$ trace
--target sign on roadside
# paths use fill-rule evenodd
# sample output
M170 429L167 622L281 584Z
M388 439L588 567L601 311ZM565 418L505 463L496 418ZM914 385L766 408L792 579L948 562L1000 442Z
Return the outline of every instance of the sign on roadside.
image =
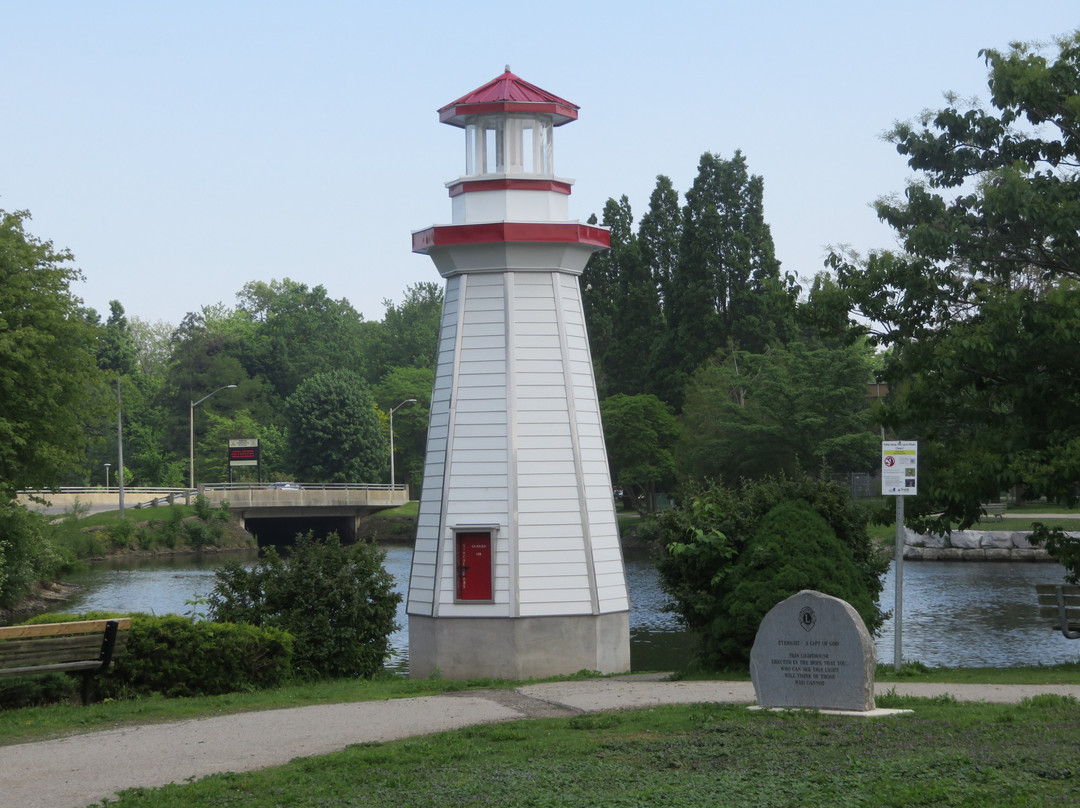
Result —
M917 441L882 441L882 454L881 477L882 495L903 496L913 496L917 494Z

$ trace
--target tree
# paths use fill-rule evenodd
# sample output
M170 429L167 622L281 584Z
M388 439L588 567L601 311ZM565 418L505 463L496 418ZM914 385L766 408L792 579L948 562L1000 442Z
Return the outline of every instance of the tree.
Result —
M298 537L286 562L272 546L252 569L246 569L238 563L227 564L216 573L215 586L209 600L212 620L274 627L288 631L295 637L294 660L301 677L372 677L380 671L389 654L389 635L396 629L395 618L401 595L395 592L393 577L381 566L385 554L370 543L343 547L335 535L322 542L309 535Z
M697 367L722 346L761 353L771 343L787 341L794 333L795 280L781 277L770 230L764 219L762 177L749 174L745 157L738 150L730 161L707 152L700 158L698 174L685 198L679 254L664 301L666 333L656 355L658 395L677 409L682 407L683 386Z
M623 487L636 508L640 492L646 496L645 508L651 512L655 510L657 486L674 482L675 470L672 448L678 436L678 425L669 407L651 394L628 395L618 394L601 402L601 412L608 458L613 480Z
M866 533L867 515L851 502L844 487L826 480L800 476L746 481L736 486L713 485L690 492L679 507L662 514L660 538L664 549L657 562L663 588L673 601L671 609L699 640L700 662L714 670L748 660L757 624L770 607L802 588L814 588L849 600L858 609L870 633L876 633L886 617L876 603L889 562ZM814 531L804 540L802 528Z
M394 426L395 474L399 482L406 482L410 487L412 496L417 497L422 487L426 447L426 438L434 376L434 368L401 367L390 370L375 388L375 401L384 414L408 399L416 399L414 403L401 406L395 414Z
M18 488L50 486L63 473L77 466L84 452L83 426L100 415L87 392L102 382L95 362L94 333L79 312L79 302L71 293L70 286L82 276L70 265L71 254L35 237L25 231L29 213L0 211L0 499L9 498Z
M388 441L371 393L363 379L355 371L337 370L315 375L305 380L284 403L288 427L288 448L292 468L299 478L315 482L355 482L372 483L386 479L388 464Z
M834 254L830 259L854 312L873 323L872 341L891 348L884 373L892 391L883 411L886 423L899 437L920 439L921 493L910 505L916 524L941 530L970 525L980 515L982 503L1015 486L1030 496L1075 503L1080 472L1080 426L1073 415L1080 392L1075 356L1080 333L1080 163L1080 34L1060 38L1054 53L1022 44L981 53L989 68L990 107L962 103L950 96L948 107L895 127L889 136L917 176L902 199L888 197L877 202L878 216L897 231L903 250L872 252L865 260L853 254Z
M292 476L286 460L286 436L277 426L260 424L247 409L240 409L224 416L210 411L205 414L204 436L198 447L198 456L212 459L204 464L201 478L212 480L216 478L224 481L230 479L255 481L260 470L263 480L286 479ZM230 476L226 451L231 439L259 439L260 459L259 467L238 467Z
M633 237L632 230L633 216L627 197L623 196L619 201L609 198L604 207L602 224L610 229L611 249L599 251L590 256L580 280L583 307L591 351L595 365L602 371L597 374L598 387L603 391L605 384L603 373L603 359L612 345L619 272L618 256L630 243ZM600 222L593 214L587 222L594 225Z
M169 356L169 344L176 327L162 320L152 322L133 316L129 321L131 341L134 348L139 372L145 376L155 379L164 374Z
M642 217L639 225L638 238L643 259L652 276L661 304L665 304L669 297L672 279L678 260L682 229L682 219L678 194L668 176L658 175L656 186L650 197L649 211Z
M378 337L370 347L366 358L368 379L373 381L381 378L393 368L405 367L434 369L436 357L443 298L442 285L431 282L412 284L406 289L403 301L398 306L391 300L383 300L387 312L378 331Z
M624 195L619 201L608 199L603 212L603 225L611 230L611 249L592 256L584 274L584 303L599 391L602 397L618 394L633 395L646 392L649 386L647 366L654 342L663 331L659 297L650 269L643 260L638 238L632 232L633 217L628 200Z
M719 352L699 369L688 384L681 422L684 438L678 450L679 468L692 477L732 481L827 467L832 473L873 469L879 457L880 439L874 428L866 398L866 385L871 379L871 354L865 342L838 348L811 348L797 341L756 355L745 351Z
M110 302L110 315L102 331L98 347L97 358L99 367L113 378L134 373L136 369L136 349L124 308L116 299Z
M251 282L238 294L240 315L249 321L243 326L237 324L236 338L228 344L229 353L236 356L251 377L263 376L280 399L288 398L304 379L314 374L345 367L360 372L365 363L360 337L362 319L348 301L330 299L322 285L312 287L286 278L272 283Z

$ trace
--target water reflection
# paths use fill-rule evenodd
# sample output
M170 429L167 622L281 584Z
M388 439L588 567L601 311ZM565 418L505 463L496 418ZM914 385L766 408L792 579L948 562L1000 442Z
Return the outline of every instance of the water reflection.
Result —
M1079 645L1052 631L1047 620L1037 617L1034 584L1063 582L1064 570L1059 565L1041 563L907 562L904 568L903 658L937 667L1047 665L1077 660ZM207 596L213 588L214 570L228 558L245 558L232 555L102 562L68 580L85 588L58 610L75 612L100 611L188 614L203 607L191 602ZM644 551L626 552L627 579L631 597L631 661L633 670L669 670L681 668L691 657L691 642L672 614L662 611L666 598L660 588L657 574ZM389 638L394 657L388 668L408 672L408 638L404 599L410 570L411 545L385 545L387 569L395 579L395 589L404 596L396 616L401 628ZM879 662L891 663L893 659L893 622L889 619L876 643ZM882 607L893 610L894 587L891 568L882 595ZM256 558L251 552L245 559L249 564Z
M1065 571L1059 564L1043 563L971 562L905 562L903 580L902 659L919 661L930 666L959 667L999 667L1058 664L1077 661L1079 646L1052 629L1050 621L1039 617L1034 588L1037 583L1063 583ZM892 663L894 659L894 622L890 618L876 644L879 662ZM894 569L890 565L881 599L882 608L892 611L895 605Z

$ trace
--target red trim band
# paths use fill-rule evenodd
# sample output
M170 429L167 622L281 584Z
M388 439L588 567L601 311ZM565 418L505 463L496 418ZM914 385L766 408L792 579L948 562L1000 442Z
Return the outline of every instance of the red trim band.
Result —
M610 232L605 228L575 223L495 222L489 223L435 226L412 234L413 252L425 253L434 248L464 245L516 242L551 243L575 243L592 246L598 249L610 248Z
M559 126L577 119L578 114L576 109L564 104L547 102L492 101L494 102L454 103L439 111L440 122L464 128L466 116L476 115L520 113L531 115L551 114L553 126Z
M461 180L449 185L449 196L452 198L468 192L480 191L517 190L540 191L551 191L570 196L572 187L570 183L544 179L506 178L504 179L478 180Z

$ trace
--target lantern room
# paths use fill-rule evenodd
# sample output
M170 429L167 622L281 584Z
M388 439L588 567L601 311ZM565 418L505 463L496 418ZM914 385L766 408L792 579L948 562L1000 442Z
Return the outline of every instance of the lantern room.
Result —
M453 202L454 223L512 220L563 220L569 215L566 197L570 195L571 181L557 179L554 174L553 129L576 119L578 107L519 78L507 67L502 75L439 110L440 121L464 129L466 150L465 175L446 184Z

